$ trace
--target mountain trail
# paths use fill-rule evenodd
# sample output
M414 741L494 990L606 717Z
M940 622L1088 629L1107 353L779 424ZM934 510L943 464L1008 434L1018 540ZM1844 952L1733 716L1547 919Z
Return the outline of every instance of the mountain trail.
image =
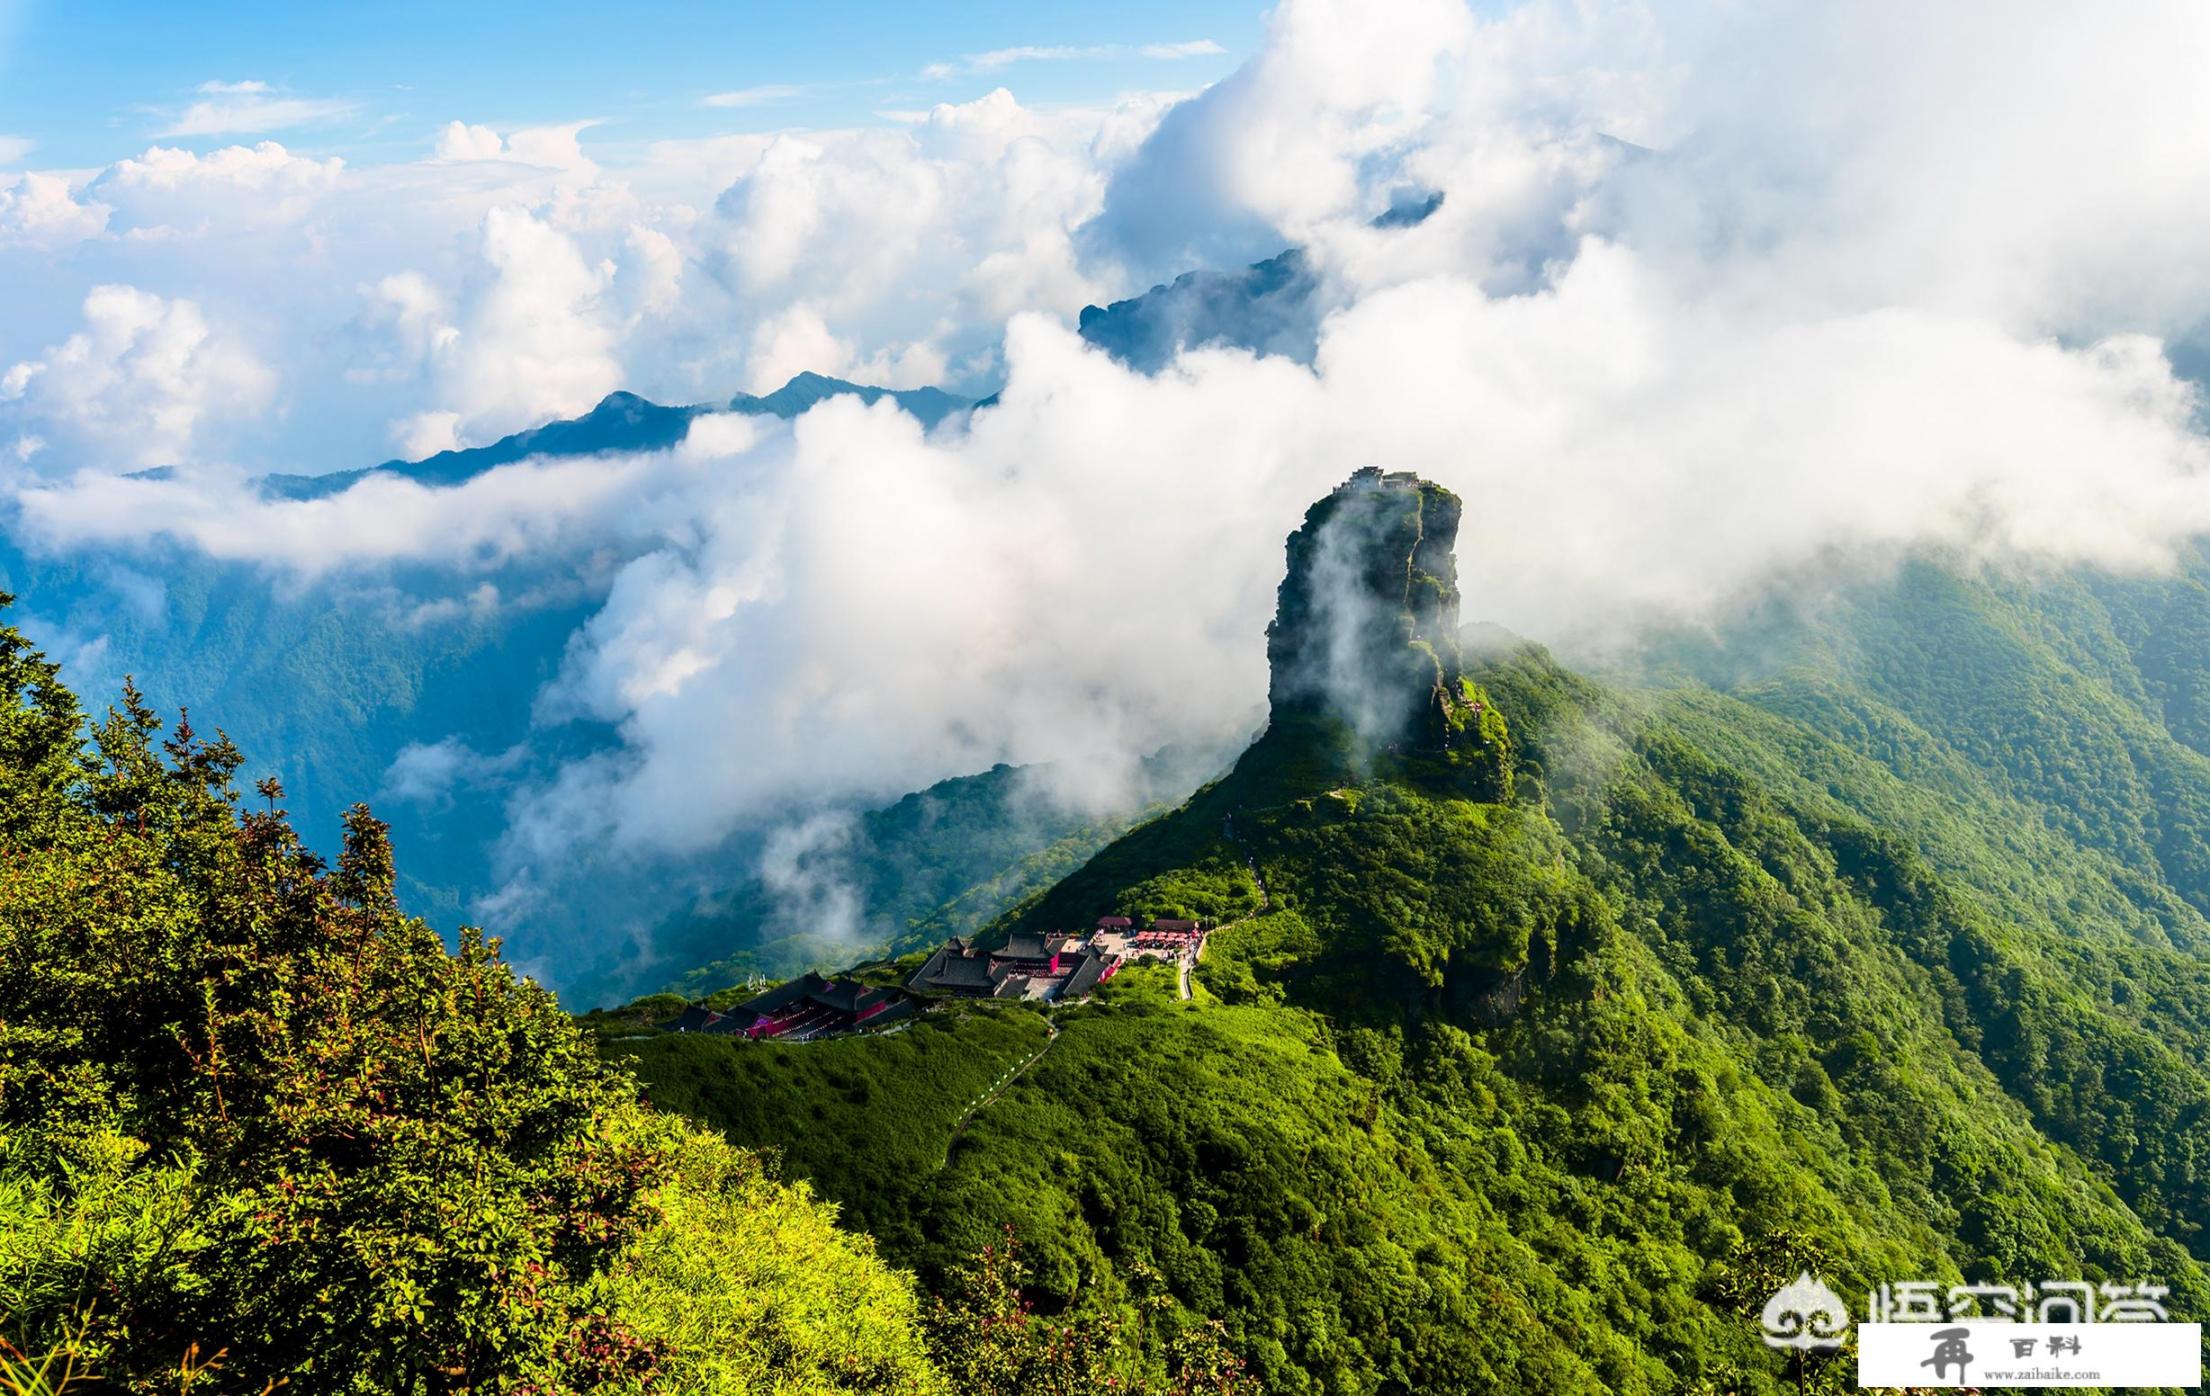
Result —
M1059 1032L1054 1021L1047 1015L1045 1022L1047 1037L1045 1044L1013 1067L1009 1068L980 1096L972 1103L954 1126L947 1139L944 1164L948 1166L950 1156L964 1132L981 1111L1001 1096L1016 1081L1048 1052L1058 1039Z

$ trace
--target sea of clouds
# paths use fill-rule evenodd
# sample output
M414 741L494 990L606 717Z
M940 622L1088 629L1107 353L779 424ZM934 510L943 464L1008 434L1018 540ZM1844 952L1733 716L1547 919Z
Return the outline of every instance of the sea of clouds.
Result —
M1166 745L1232 745L1263 715L1265 629L1289 533L1310 501L1363 463L1420 471L1467 498L1459 555L1467 613L1543 639L1594 644L1654 623L1704 622L1805 573L1933 545L1987 558L2154 568L2210 525L2210 453L2196 381L2210 301L2210 9L2176 4L1526 4L1486 16L1449 0L1285 0L1247 64L1199 94L1134 94L1104 109L1027 110L1008 91L863 128L665 144L616 167L588 154L588 126L505 132L455 122L421 161L362 169L260 143L197 155L158 148L100 171L0 174L0 258L71 268L74 325L0 363L0 425L19 531L42 547L126 553L156 538L259 564L295 585L404 564L474 577L616 553L612 584L538 700L539 722L611 722L620 748L525 780L511 796L496 916L518 919L594 869L698 852L783 810L887 797L1000 761L1059 763L1064 799L1111 807L1140 758ZM582 411L615 387L687 402L772 386L801 368L889 384L1003 389L997 405L929 433L890 405L831 400L793 423L708 415L666 453L511 465L450 490L372 479L328 500L264 501L247 486L268 421L343 397L330 422L369 413L390 449L412 456ZM1199 265L1231 266L1300 245L1322 278L1312 362L1201 348L1151 377L1127 371L1074 335L1074 312ZM1444 202L1416 228L1374 227L1394 201L1438 191Z

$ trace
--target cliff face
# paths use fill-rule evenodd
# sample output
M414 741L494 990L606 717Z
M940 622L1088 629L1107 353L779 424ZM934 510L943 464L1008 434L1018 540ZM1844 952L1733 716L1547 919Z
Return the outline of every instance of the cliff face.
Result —
M1368 746L1442 751L1465 724L1467 699L1460 681L1459 606L1454 549L1462 502L1449 490L1404 473L1387 475L1368 467L1309 509L1302 526L1288 539L1288 567L1268 636L1272 717L1325 716L1345 721Z

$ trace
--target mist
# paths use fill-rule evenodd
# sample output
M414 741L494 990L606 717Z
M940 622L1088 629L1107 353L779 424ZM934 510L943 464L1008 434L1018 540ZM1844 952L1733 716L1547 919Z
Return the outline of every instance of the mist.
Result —
M673 452L508 466L451 490L373 479L325 501L269 501L214 465L156 480L92 470L18 485L21 527L45 547L119 550L159 537L306 580L408 564L488 577L613 551L611 584L537 703L540 723L611 723L620 750L516 780L501 849L505 889L478 908L530 955L529 916L592 880L710 853L742 828L780 827L769 860L795 904L856 927L868 915L826 874L838 826L821 815L1006 762L1055 770L1050 798L1105 810L1133 799L1140 762L1165 746L1229 753L1264 719L1266 630L1288 535L1309 503L1365 463L1418 472L1464 497L1458 554L1465 613L1577 653L1624 646L1652 627L1719 623L1774 588L1856 576L1928 547L1968 558L2154 570L2210 524L2201 388L2174 371L2167 344L2199 333L2210 304L2210 92L2194 69L2210 14L2175 4L2085 15L2068 7L1524 6L1487 20L1448 2L1354 6L1300 1L1275 12L1266 48L1235 76L1166 110L1135 142L1096 137L1076 166L1048 165L1050 252L1010 299L961 298L995 337L998 403L930 433L891 405L829 400L788 427L707 415ZM1319 272L1310 360L1206 347L1143 375L1082 342L1068 323L1082 299L1193 265L1264 256L1297 244ZM834 239L806 276L853 257L852 297L896 295L897 268ZM1412 228L1373 225L1408 189L1444 195L1436 214ZM723 222L774 227L765 185L721 203ZM780 355L814 331L783 308L754 341ZM579 335L586 367L620 360L626 340ZM813 188L839 170L833 143L799 160ZM847 363L911 348L830 336ZM854 169L883 178L896 159L866 144Z

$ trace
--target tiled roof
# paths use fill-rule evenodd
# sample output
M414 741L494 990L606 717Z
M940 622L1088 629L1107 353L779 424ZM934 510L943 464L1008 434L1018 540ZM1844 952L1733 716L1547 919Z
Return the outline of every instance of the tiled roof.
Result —
M665 1029L671 1031L693 1032L704 1031L724 1016L707 1008L702 1003L689 1007L675 1019L664 1025Z
M1091 992L1100 981L1109 963L1109 957L1097 952L1087 952L1080 957L1059 993L1062 999L1077 998Z
M1005 946L991 953L997 958L1017 960L1048 960L1053 955L1053 949L1043 934L1031 933L1017 933L1009 938Z
M908 982L908 987L916 991L989 992L996 986L988 956L960 954L952 945L936 951Z
M830 982L817 973L810 972L741 1004L736 1012L743 1015L769 1016L805 999L813 998L832 987Z

